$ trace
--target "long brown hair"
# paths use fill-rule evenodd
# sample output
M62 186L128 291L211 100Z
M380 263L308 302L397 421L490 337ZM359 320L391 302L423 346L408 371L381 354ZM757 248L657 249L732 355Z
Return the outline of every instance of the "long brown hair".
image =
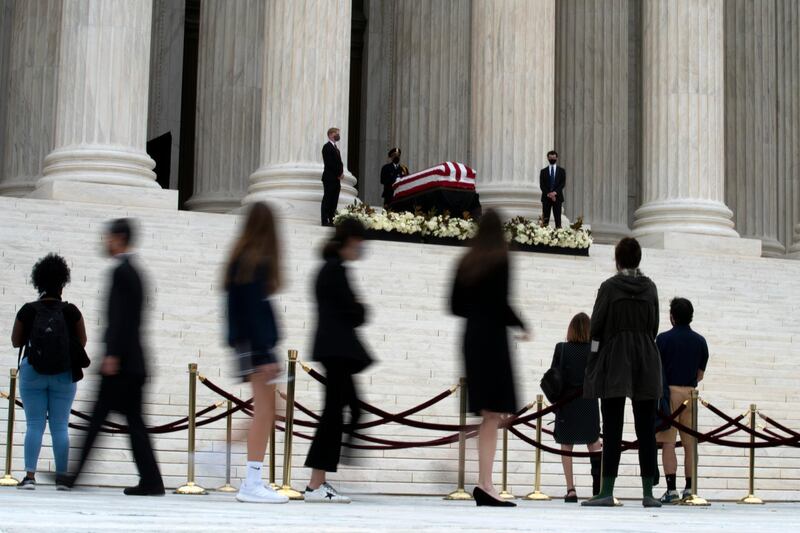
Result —
M233 283L241 284L253 281L259 267L266 266L266 288L268 293L273 293L281 287L281 255L275 219L272 210L266 203L256 202L250 208L242 232L233 247L226 265L224 283L227 288Z
M484 276L494 268L503 263L508 261L508 247L502 222L496 211L490 209L480 217L477 233L472 240L470 250L465 254L460 263L457 275L460 281L468 285L473 284Z
M567 333L567 342L578 343L588 343L591 341L590 318L586 313L582 312L575 315L570 322Z

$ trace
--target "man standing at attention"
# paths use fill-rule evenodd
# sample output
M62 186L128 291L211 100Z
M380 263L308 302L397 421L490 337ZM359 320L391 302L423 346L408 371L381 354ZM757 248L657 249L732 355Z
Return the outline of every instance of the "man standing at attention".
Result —
M382 195L385 208L389 205L393 197L393 184L399 178L408 175L408 168L400 163L401 149L394 147L388 153L389 162L382 167L381 172L381 183L383 187Z
M541 199L543 211L542 218L545 226L549 225L551 209L553 211L556 228L561 228L561 217L562 205L564 201L563 192L566 181L566 173L565 169L557 165L558 155L556 151L552 150L547 153L549 165L540 171L540 179Z
M660 354L664 378L664 393L672 413L691 397L691 393L703 378L709 356L707 343L703 336L693 331L690 325L693 318L693 307L690 301L684 298L674 298L670 304L670 321L673 326L672 330L659 334L656 341ZM662 459L668 489L661 498L663 504L677 503L682 499L691 496L692 447L692 437L682 431L680 435L685 457L684 465L686 485L681 496L676 489L677 459L675 445L677 429L671 427L657 434L657 441L663 444ZM676 420L687 427L691 425L691 403L689 403Z
M328 142L323 145L322 152L324 167L322 178L324 192L321 205L321 222L323 226L332 226L338 202L343 174L344 169L339 148L337 144L340 140L340 129L333 127L328 129Z

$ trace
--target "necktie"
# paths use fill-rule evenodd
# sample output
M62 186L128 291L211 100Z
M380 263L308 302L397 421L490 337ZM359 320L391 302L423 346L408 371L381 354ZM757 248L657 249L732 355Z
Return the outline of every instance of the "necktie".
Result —
M551 192L554 188L555 182L555 178L554 167L550 165L550 186Z

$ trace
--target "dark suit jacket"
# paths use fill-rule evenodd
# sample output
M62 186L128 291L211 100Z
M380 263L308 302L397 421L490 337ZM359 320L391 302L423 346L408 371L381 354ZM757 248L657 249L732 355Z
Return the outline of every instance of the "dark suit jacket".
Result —
M268 351L273 349L279 340L279 334L272 306L269 300L265 282L267 278L267 266L265 265L256 270L253 281L239 284L232 283L226 287L227 293L228 325L228 345L235 348L240 342L249 342L251 349L258 351ZM236 271L239 267L238 261L231 266L230 278L235 279Z
M337 180L343 173L343 164L340 152L330 141L323 146L322 151L324 166L322 177L323 181Z
M544 202L548 193L554 191L557 193L557 203L563 203L564 200L563 191L566 181L566 173L565 169L559 166L556 166L556 174L555 185L551 190L549 182L549 165L540 171L540 177L541 201Z
M356 328L365 322L366 309L359 303L350 287L342 261L336 253L327 257L317 277L315 288L318 313L318 319L313 348L313 360L321 362L346 365L347 371L358 372L367 367L373 361L357 337Z
M389 203L393 196L393 190L392 186L396 179L403 176L403 168L400 164L395 167L394 163L391 162L384 165L381 170L381 183L383 186L383 191L382 196L385 203Z
M146 376L146 368L141 338L142 315L144 300L144 293L143 282L132 261L130 256L124 256L113 271L111 285L109 290L107 312L107 328L105 333L106 355L120 357L120 375Z

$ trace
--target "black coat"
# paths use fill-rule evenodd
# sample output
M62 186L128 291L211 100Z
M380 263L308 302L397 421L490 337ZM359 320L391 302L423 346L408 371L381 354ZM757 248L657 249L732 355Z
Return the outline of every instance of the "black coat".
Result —
M393 185L397 178L404 176L403 166L398 164L396 167L394 163L391 162L384 165L381 170L381 175L380 179L383 186L382 198L387 205L392 199L394 193L392 185Z
M600 432L600 420L598 403L596 399L577 398L559 408L556 412L555 419L554 438L557 443L564 444L591 444L598 440ZM571 395L583 387L586 366L590 353L590 343L557 343L550 367L560 368L563 380L565 396Z
M550 188L549 165L540 171L540 177L541 201L544 202L549 192L555 191L557 195L556 203L563 203L564 199L563 192L566 182L566 170L560 166L556 166L556 174L555 185L552 189Z
M518 406L513 375L507 329L508 325L524 328L523 322L508 303L509 271L508 262L502 262L488 272L476 282L467 284L457 274L451 297L451 310L456 315L466 318L463 347L470 412L477 414L482 410L504 413L514 413Z
M322 148L322 152L324 167L322 176L322 180L325 181L337 180L343 173L344 168L339 149L331 142L326 142Z
M589 398L605 398L628 397L634 400L659 399L662 393L662 372L659 354L655 341L659 325L659 304L656 286L650 279L642 275L632 275L621 272L605 281L600 288L595 302L591 319L591 338L599 344L599 351L593 351L588 360L584 385L584 397Z
M348 282L345 266L339 256L334 254L327 257L317 277L315 291L318 313L318 321L313 346L313 359L328 365L340 363L349 371L353 373L359 372L371 364L372 360L356 334L356 328L365 323L366 309L357 299Z
M106 346L106 355L119 357L120 361L120 367L119 371L121 375L146 376L146 367L144 353L141 338L141 330L144 300L144 286L141 276L132 261L131 257L126 255L121 258L117 267L113 270L111 284L108 295L107 314L107 326L104 338Z

